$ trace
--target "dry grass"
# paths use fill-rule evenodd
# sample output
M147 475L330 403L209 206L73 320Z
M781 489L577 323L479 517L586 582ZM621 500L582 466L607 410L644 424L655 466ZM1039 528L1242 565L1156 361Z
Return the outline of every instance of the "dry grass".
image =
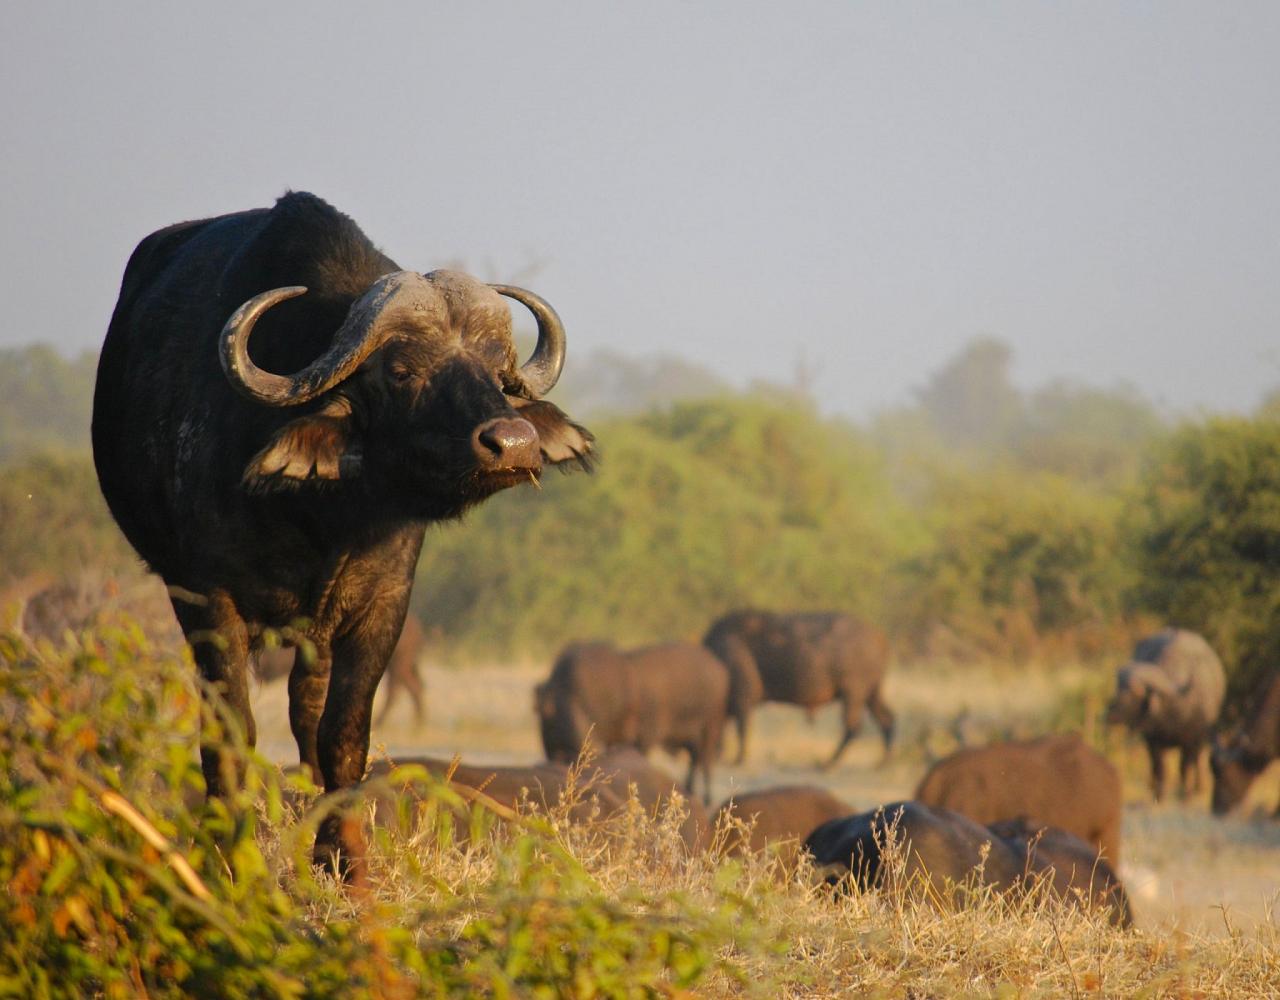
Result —
M551 841L578 861L602 895L661 916L665 899L678 898L685 909L730 917L733 930L715 965L697 987L697 996L833 997L838 996L941 997L1187 996L1192 997L1274 997L1280 971L1280 936L1273 920L1215 937L1163 930L1118 932L1100 915L1085 915L1049 897L1010 900L984 888L972 889L965 909L941 909L910 889L840 897L820 884L807 864L786 876L765 856L728 860L717 851L690 856L678 833L678 804L665 814L650 818L636 802L629 812L586 828L569 822L567 801L545 818L531 812L531 827L547 831ZM458 931L482 911L456 903L470 888L491 884L508 860L522 828L496 824L466 843L441 836L436 805L404 810L402 823L382 832L374 868L381 903L404 909L452 905L447 922L431 930L445 936ZM556 885L542 888L554 897Z
M971 908L945 913L916 898L867 895L833 901L804 870L786 879L764 857L735 861L684 855L671 821L656 826L637 809L621 836L615 824L587 832L554 825L561 841L608 896L657 900L672 893L711 913L735 901L744 940L721 955L743 978L717 970L698 990L699 995L828 996L1280 996L1280 941L1273 909L1280 886L1280 825L1268 820L1211 818L1205 801L1152 806L1144 792L1145 759L1119 738L1098 733L1127 774L1124 871L1132 893L1139 929L1126 933L1046 899L1014 902L979 891ZM812 723L792 707L767 706L757 714L750 757L744 767L721 766L716 778L716 795L781 783L821 781L857 809L909 796L928 762L954 748L959 737L982 738L1037 733L1097 689L1099 673L1082 667L1053 672L995 667L944 673L919 665L896 672L888 696L902 722L900 748L888 765L880 765L878 742L868 733L838 769L822 776L813 769L838 736L834 711L820 712ZM430 721L421 730L392 725L375 734L375 742L390 755L461 753L468 762L523 763L540 757L530 694L546 667L526 666L428 670ZM432 884L483 884L501 862L511 834L499 826L479 843L442 849L422 827L389 834L380 847L384 893L393 898L430 896ZM260 691L259 721L284 718L279 690ZM286 739L272 740L284 760L293 753ZM659 758L679 775L681 764Z

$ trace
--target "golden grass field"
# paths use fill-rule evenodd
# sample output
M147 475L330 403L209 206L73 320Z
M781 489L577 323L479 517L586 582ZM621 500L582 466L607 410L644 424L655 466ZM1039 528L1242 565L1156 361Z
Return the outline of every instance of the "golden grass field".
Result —
M839 723L834 705L818 712L812 722L796 707L767 704L755 714L749 755L743 767L723 762L715 771L713 805L730 794L780 784L821 783L859 811L911 796L928 763L958 747L960 735L971 743L999 737L1030 737L1049 729L1068 700L1093 697L1096 709L1107 674L1082 668L1038 669L914 664L893 673L886 694L898 717L898 744L892 759L882 763L878 734L871 720L838 767L826 773L816 767L836 743ZM1126 776L1123 877L1131 894L1138 927L1163 934L1220 937L1269 923L1280 895L1280 822L1268 816L1280 794L1280 775L1273 769L1251 792L1244 815L1220 818L1209 815L1207 761L1202 793L1193 801L1153 803L1147 789L1145 749L1115 731L1097 734ZM437 668L424 661L429 707L425 726L414 726L407 698L373 734L374 755L449 757L458 752L467 763L528 763L542 758L532 706L532 688L550 669L544 664L495 665ZM297 757L286 723L284 682L259 687L255 697L261 749L269 759L291 764ZM677 776L685 774L685 762L657 753L654 761ZM731 758L736 737L725 735Z
M1212 820L1203 801L1157 807L1146 805L1139 755L1117 741L1112 748L1129 775L1123 873L1131 888L1138 926L1123 931L1042 891L1012 898L978 887L960 909L905 888L833 896L806 863L792 868L766 855L728 856L722 829L709 851L688 851L680 834L681 802L655 816L637 802L584 824L570 818L582 788L540 815L465 800L425 775L375 779L348 800L378 822L370 839L368 892L350 891L310 865L314 792L300 775L285 779L251 759L243 802L259 819L246 824L220 805L205 812L191 749L200 715L189 662L154 654L140 631L107 629L53 646L0 636L9 728L0 734L10 791L0 810L0 854L10 895L0 897L0 925L21 943L0 946L0 996L305 996L410 998L424 996L905 998L1280 997L1280 929L1271 912L1280 860L1280 823L1266 819ZM815 771L835 739L834 716L769 705L758 714L752 751L744 768L721 767L715 794L785 782L823 782L858 810L908 795L930 759L967 740L1041 731L1094 700L1106 670L911 667L897 669L887 695L900 717L900 747L882 767L878 741L868 734L836 771ZM538 759L530 693L543 665L426 667L432 716L416 729L404 704L375 735L375 755L453 755L478 764ZM283 683L255 691L261 750L270 761L291 764Z

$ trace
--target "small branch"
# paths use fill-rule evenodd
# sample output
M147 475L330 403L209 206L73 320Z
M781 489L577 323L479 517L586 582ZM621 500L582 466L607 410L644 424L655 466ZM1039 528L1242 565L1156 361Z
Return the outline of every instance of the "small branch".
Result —
M99 797L103 808L125 820L148 843L159 852L181 881L196 898L204 902L212 901L213 896L183 855L130 803L120 795L108 789L103 789Z

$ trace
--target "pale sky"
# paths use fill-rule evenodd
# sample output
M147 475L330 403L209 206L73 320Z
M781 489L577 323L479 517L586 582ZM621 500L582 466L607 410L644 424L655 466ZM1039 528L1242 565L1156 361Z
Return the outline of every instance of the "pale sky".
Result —
M1123 379L1171 409L1249 409L1280 374L1280 3L427 3L9 3L0 4L0 283L5 308L0 347L48 340L70 353L100 344L128 255L141 236L174 221L266 205L288 188L313 190L349 214L401 265L422 271L460 260L489 280L521 278L555 305L569 327L569 366L598 346L633 354L671 353L711 367L733 381L789 379L801 354L817 372L813 387L830 409L859 416L899 401L974 335L995 335L1013 346L1017 381L1032 386L1060 376L1108 386Z

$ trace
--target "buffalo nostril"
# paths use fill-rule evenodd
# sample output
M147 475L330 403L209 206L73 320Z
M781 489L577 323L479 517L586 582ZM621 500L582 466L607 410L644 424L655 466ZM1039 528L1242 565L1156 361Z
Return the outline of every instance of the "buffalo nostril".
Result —
M538 469L541 465L540 444L537 431L529 421L519 418L498 418L482 424L472 435L474 455L484 468Z

